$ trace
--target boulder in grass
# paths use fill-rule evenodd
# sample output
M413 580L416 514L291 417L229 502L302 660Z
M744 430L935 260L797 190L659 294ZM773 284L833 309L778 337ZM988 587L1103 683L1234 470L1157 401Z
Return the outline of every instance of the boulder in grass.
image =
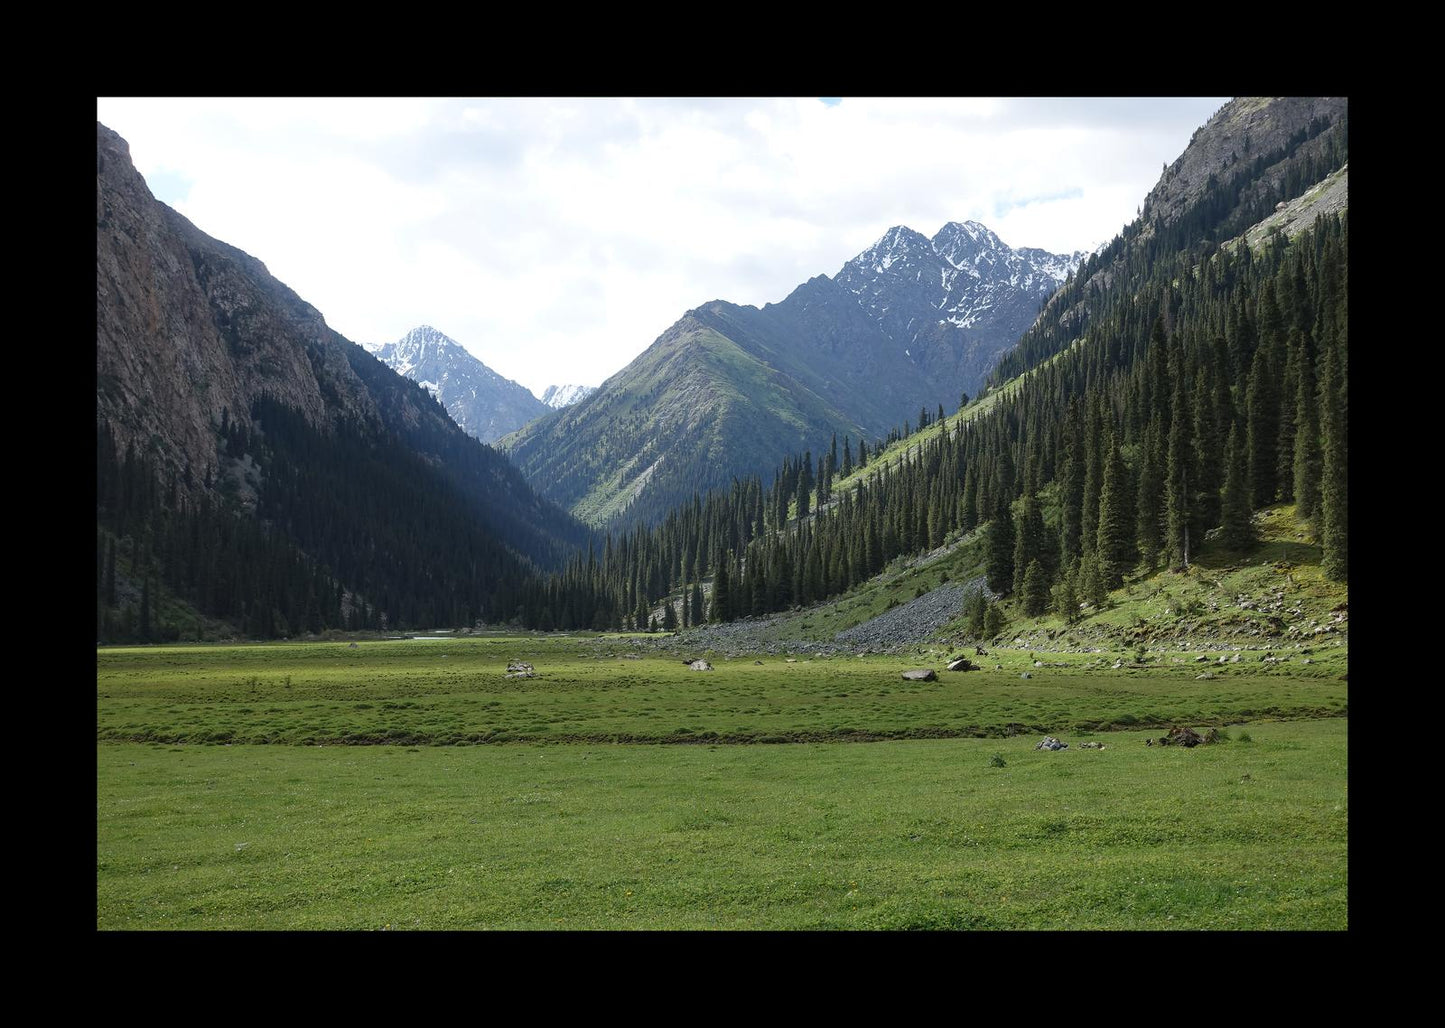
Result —
M690 669L696 671L713 671L714 667L707 661L703 659L698 659L689 664Z
M1191 748L1217 739L1217 734L1211 730L1212 737L1202 735L1187 727L1177 726L1170 729L1168 734L1158 740L1159 744L1165 746L1180 746Z
M936 681L937 677L936 672L932 669L914 669L902 673L902 679L910 681Z
M507 668L508 673L525 673L534 672L534 667L530 663L519 661L510 661Z
M975 664L967 658L960 658L947 664L947 670L957 672L961 672L981 670L979 666Z
M1035 746L1035 750L1047 750L1054 751L1067 749L1068 745L1051 736L1047 736Z

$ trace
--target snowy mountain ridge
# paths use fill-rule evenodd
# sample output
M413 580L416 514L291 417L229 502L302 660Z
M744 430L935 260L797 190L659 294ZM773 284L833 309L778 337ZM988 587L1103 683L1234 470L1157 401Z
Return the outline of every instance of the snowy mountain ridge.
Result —
M373 344L366 347L376 357L399 374L417 382L433 394L463 430L488 444L549 411L528 389L492 370L460 344L431 326L421 324L394 343Z
M990 228L975 221L946 223L931 239L903 225L890 228L869 248L844 265L835 280L858 298L859 304L896 340L909 346L929 331L929 318L920 316L921 311L936 311L931 320L937 325L969 329L992 329L1001 317L1007 324L1005 335L1027 329L1043 300L1060 286L1088 255L1081 251L1059 256L1037 248L1014 248L1003 242Z
M541 402L551 408L558 409L571 405L585 398L597 390L596 386L569 384L548 386L540 398Z

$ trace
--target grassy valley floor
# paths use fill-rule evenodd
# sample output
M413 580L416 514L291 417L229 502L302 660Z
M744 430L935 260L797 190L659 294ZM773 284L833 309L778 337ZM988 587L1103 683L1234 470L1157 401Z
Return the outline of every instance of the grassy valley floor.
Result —
M629 640L533 637L110 650L98 655L97 926L102 929L960 929L1345 929L1348 925L1348 719L1342 655L1317 654L1314 664L1211 665L1207 679L1187 654L1141 669L1098 670L1096 656L1000 654L1004 668L904 683L910 657L719 661L716 672L689 672L677 658L629 653ZM1223 725L1229 741L1190 750L1144 746L1170 722ZM508 659L531 660L538 678L505 679ZM1071 744L1059 753L1033 749L1046 730ZM724 740L818 739L790 745L727 745ZM394 733L392 745L335 745Z

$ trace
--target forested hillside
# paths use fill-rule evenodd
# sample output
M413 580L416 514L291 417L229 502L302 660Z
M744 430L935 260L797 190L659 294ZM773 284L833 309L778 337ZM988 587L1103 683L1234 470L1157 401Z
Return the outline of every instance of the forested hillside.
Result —
M713 575L713 598L705 616L722 621L839 595L896 556L923 551L985 523L989 586L1016 596L1025 612L1077 611L1081 602L1098 602L1129 573L1186 567L1208 535L1233 551L1249 549L1252 511L1280 501L1292 501L1322 546L1327 574L1344 581L1348 567L1348 223L1343 212L1323 219L1292 241L1281 233L1259 248L1217 245L1201 233L1244 232L1252 220L1347 162L1346 121L1342 115L1284 131L1286 145L1252 164L1257 176L1231 179L1232 208L1221 205L1219 188L1207 186L1190 205L1132 227L1085 276L1083 291L1061 295L1025 340L1031 352L1010 359L1027 372L952 418L920 413L920 421L941 421L900 454L832 489L853 468L850 440L780 468L769 490L754 478L676 512L651 532L637 530L578 575L621 592L640 624L654 600L680 589L688 592L678 620L701 617L699 579ZM1280 171L1304 151L1304 173ZM828 509L814 518L787 522L823 503ZM1231 107L1216 118L1228 125Z

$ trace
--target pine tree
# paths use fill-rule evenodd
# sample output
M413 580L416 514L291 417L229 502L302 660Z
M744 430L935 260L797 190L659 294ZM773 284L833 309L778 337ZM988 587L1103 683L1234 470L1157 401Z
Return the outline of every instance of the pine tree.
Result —
M1238 425L1231 427L1226 447L1226 477L1221 502L1221 524L1220 541L1228 549L1238 551L1248 548L1254 541L1248 486L1247 454L1241 441Z
M1307 336L1301 359L1295 401L1296 433L1293 474L1295 499L1298 516L1311 522L1314 527L1316 537L1320 536L1318 514L1321 500L1322 454L1320 440L1320 400L1314 368L1315 357Z
M1097 571L1101 582L1106 591L1122 586L1125 571L1134 564L1136 556L1134 544L1133 521L1127 501L1132 491L1118 445L1111 438L1105 463L1102 488L1099 503L1099 520L1097 534Z
M1007 594L1012 590L1014 570L1015 528L1009 501L1001 497L996 503L995 509L986 533L985 550L985 562L988 586L996 593Z
M1278 422L1279 404L1277 374L1270 347L1262 343L1255 354L1246 401L1248 462L1251 505L1257 509L1274 504L1277 491Z
M1109 590L1100 571L1097 559L1093 552L1087 552L1079 559L1078 584L1078 592L1082 599L1099 610L1107 606Z
M1213 384L1213 363L1210 361L1198 370L1192 404L1194 415L1194 448L1192 456L1192 499L1195 513L1191 523L1199 536L1219 522L1219 496L1223 481L1224 459L1222 435L1215 402L1216 390Z
M1078 403L1074 401L1070 405L1066 418L1064 438L1065 454L1060 478L1061 522L1060 544L1063 559L1065 563L1077 558L1082 552L1082 520L1084 503L1085 469L1083 422Z
M726 622L733 620L731 589L729 578L729 561L720 550L715 561L715 569L710 616L712 622Z
M1024 611L1030 617L1040 616L1047 610L1050 598L1048 578L1039 560L1032 560L1024 577L1022 590Z
M1192 418L1187 408L1182 380L1177 377L1173 398L1174 415L1169 437L1167 464L1166 499L1167 540L1171 567L1176 568L1188 568L1190 554L1190 528L1192 513L1191 492L1193 444L1191 436Z
M1031 492L1025 495L1017 524L1013 563L1014 569L1013 592L1023 596L1026 576L1031 563L1040 562L1040 572L1047 580L1051 579L1050 570L1051 561L1047 552L1048 540L1041 510L1035 495Z
M1136 503L1136 538L1143 565L1148 569L1153 569L1163 548L1162 516L1165 490L1163 472L1166 466L1161 419L1157 415L1150 420L1139 459L1139 482Z
M1099 396L1096 392L1091 397L1085 424L1084 441L1084 470L1080 527L1081 552L1089 552L1096 548L1104 461L1106 448L1103 437L1103 418Z
M982 638L986 623L987 600L981 587L971 593L966 603L966 607L968 618L967 627L971 636Z
M1064 571L1059 580L1054 586L1052 592L1052 605L1056 613L1065 618L1067 624L1073 624L1079 617L1079 597L1076 585L1078 577L1078 561L1076 558Z
M985 637L990 639L998 637L1007 626L1007 619L999 605L995 603L989 603L986 610L984 628Z

